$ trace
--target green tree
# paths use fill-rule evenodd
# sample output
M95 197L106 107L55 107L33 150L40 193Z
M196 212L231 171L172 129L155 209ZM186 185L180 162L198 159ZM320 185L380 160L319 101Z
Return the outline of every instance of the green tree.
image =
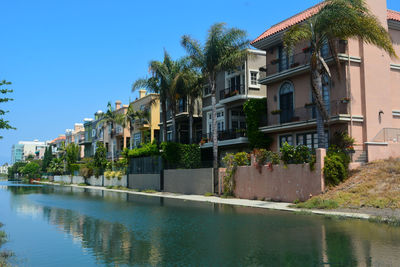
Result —
M80 146L74 143L71 143L67 145L66 150L66 159L67 169L70 174L73 174L74 167L73 167L80 158Z
M53 158L48 167L47 172L52 173L54 175L61 175L64 171L64 163L63 159L59 158Z
M115 128L117 124L123 124L124 118L123 114L117 113L112 107L111 103L109 102L108 101L107 110L107 111L103 116L98 122L97 125L101 124L102 126L103 124L104 134L106 130L106 127L110 127L111 131L110 130L111 152L111 158L113 163L114 161L114 142L113 138L115 134ZM105 140L104 136L102 140Z
M123 116L123 120L122 125L124 128L129 127L130 135L131 136L130 141L130 149L134 148L133 147L133 134L135 127L135 121L142 121L149 124L151 128L151 124L150 113L148 109L150 107L146 107L144 110L140 110L136 111L133 109L133 105L129 105L127 111ZM152 101L149 105L150 105L154 104L153 103Z
M313 95L317 106L317 122L318 148L324 148L326 145L324 130L324 121L329 119L322 97L322 79L323 75L327 75L331 78L331 72L321 53L323 46L329 44L330 49L336 63L336 67L340 68L337 49L337 40L346 40L350 38L358 38L366 43L372 44L388 52L390 56L396 56L389 34L374 15L369 10L364 0L327 0L319 12L304 23L298 24L288 29L283 38L284 44L287 50L291 51L295 45L304 42L309 42L311 46L311 60L310 69Z
M50 162L51 162L53 157L52 150L50 146L46 147L43 159L42 167L42 171L45 172L46 172L48 167L49 167Z
M97 176L104 171L107 165L106 153L106 149L103 143L98 141L96 144L96 149L94 157L94 165L96 169L96 176Z
M23 167L22 172L26 177L31 178L36 178L40 177L40 166L38 163L34 162L29 162Z
M1 109L0 110L0 129L4 129L8 130L11 129L15 130L17 128L12 127L9 123L9 121L4 118L1 117L2 116L9 112L10 111L8 111ZM0 93L4 95L8 94L13 92L13 90L6 88L3 87L6 86L11 85L11 82L8 82L5 80L2 81L0 81ZM5 103L11 101L13 101L13 99L8 97L3 97L5 98L0 98L0 103ZM2 136L0 136L0 139L4 137Z
M190 65L184 68L175 78L174 86L178 88L178 92L180 92L183 94L182 97L187 99L188 103L189 127L189 141L191 145L193 142L193 120L194 110L196 102L196 99L202 96L203 89L204 85L204 79L203 75L199 72L197 68Z
M8 178L13 179L17 177L15 176L19 176L23 173L22 172L23 167L28 163L20 161L22 162L17 162L12 165L12 166L8 168Z
M218 137L216 117L216 82L217 74L221 71L225 71L232 70L238 66L240 66L247 55L247 49L249 42L246 37L246 32L242 30L234 28L227 29L224 23L218 23L211 26L205 43L202 47L199 42L186 35L182 37L182 44L188 53L194 66L200 68L211 90L212 106L213 155L214 168L217 173L218 163Z
M151 79L140 79L135 82L133 86L133 90L145 87L159 94L162 108L162 114L164 141L166 141L167 135L166 133L167 109L171 112L172 136L172 140L176 141L176 125L175 121L177 108L177 101L180 96L180 92L176 82L175 82L178 76L187 66L187 59L183 58L175 61L171 57L165 50L163 62L153 60L149 64L149 68L152 75Z

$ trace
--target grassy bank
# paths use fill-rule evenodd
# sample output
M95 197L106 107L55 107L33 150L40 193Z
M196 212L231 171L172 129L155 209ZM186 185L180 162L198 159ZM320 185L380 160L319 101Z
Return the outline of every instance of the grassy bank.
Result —
M352 172L349 178L338 186L329 189L325 194L314 197L304 203L299 203L295 206L299 208L335 209L348 208L352 209L367 208L390 209L400 209L400 159L388 159L367 164L359 169Z

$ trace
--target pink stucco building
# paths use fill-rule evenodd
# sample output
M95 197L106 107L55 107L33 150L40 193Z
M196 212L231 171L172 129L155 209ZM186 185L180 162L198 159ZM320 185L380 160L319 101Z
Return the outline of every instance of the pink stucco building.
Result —
M346 131L356 140L355 151L353 161L365 162L392 156L400 156L400 59L391 57L384 51L372 45L366 44L357 39L337 40L341 65L341 74L339 79L337 70L332 66L332 79L326 77L323 82L323 95L330 117L326 125L326 135L330 136L337 131ZM282 36L289 27L302 22L309 18L320 9L321 3L269 28L251 43L254 47L266 51L266 66L260 68L261 73L259 81L262 85L267 85L267 124L259 129L273 136L275 141L270 149L278 150L281 144L286 141L294 145L303 144L316 149L318 140L316 132L315 107L313 105L310 81L309 66L310 55L307 43L297 46L292 55L287 55L282 45ZM387 9L386 0L366 0L370 8L390 34L396 53L400 56L400 13ZM322 52L328 64L334 65L328 45Z

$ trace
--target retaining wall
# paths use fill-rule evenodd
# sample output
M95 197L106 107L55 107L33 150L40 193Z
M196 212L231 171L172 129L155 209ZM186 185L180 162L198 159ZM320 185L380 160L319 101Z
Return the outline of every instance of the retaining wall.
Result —
M129 180L128 185L129 188L134 189L144 190L149 189L159 191L161 190L161 181L160 174L129 174L128 177Z
M108 179L104 177L104 186L118 186L127 187L127 176L125 175L124 174L120 180L117 178L116 177Z
M93 186L101 186L103 185L103 181L104 177L102 176L97 177L93 176L87 179L88 184L89 184Z
M317 195L322 193L325 189L323 173L324 159L326 153L325 149L317 149L316 153L317 161L315 165L315 170L310 170L309 164L273 165L271 169L267 166L262 166L260 171L254 166L242 166L238 167L234 176L236 185L234 192L235 196L239 198L250 199L263 199L277 201L292 202L296 200L304 201L310 198L310 195ZM223 184L223 177L221 174L219 183ZM221 169L220 173L224 173Z
M86 182L82 176L76 176L62 175L60 176L54 176L54 181L57 182L63 182L69 184L78 184Z
M193 194L202 195L208 192L214 192L214 181L213 168L204 168L200 169L182 169L164 170L164 191L168 192L186 194Z
M375 143L369 142L371 143L366 143L367 147L368 159L369 162L378 160L387 159L391 157L400 157L400 144L398 143L388 143L384 142L380 143L374 142Z

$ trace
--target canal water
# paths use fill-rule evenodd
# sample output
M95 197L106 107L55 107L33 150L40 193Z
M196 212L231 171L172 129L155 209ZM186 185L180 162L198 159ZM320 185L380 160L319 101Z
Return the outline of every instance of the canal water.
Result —
M346 220L226 205L177 200L71 187L14 184L10 182L0 182L0 222L5 223L3 229L8 233L9 241L1 249L13 250L16 255L12 263L18 266L193 266L400 266L400 228L358 220Z

